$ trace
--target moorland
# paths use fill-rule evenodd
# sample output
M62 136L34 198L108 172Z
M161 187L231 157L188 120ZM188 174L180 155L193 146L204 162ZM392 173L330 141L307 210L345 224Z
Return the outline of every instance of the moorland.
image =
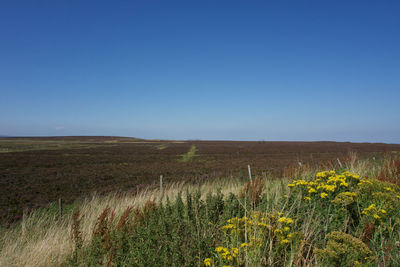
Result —
M254 177L263 177L270 176L279 178L292 176L298 166L319 166L323 169L332 168L338 164L338 159L344 163L349 159L350 153L356 153L361 158L374 158L382 154L400 150L400 145L376 143L321 142L280 142L258 141L254 142L236 141L195 141L147 140L135 138L117 137L85 136L87 137L34 137L0 138L0 215L2 225L20 221L24 211L34 210L45 206L62 198L65 203L71 203L78 199L82 199L93 194L104 194L118 191L136 193L145 188L157 187L160 175L164 176L164 183L182 182L199 183L221 179L245 179L249 176L247 166L251 165L251 172Z

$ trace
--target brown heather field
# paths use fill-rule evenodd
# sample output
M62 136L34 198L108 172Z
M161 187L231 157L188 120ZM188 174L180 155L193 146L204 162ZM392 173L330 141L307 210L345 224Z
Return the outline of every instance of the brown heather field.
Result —
M160 174L164 176L165 183L182 182L195 182L212 181L218 179L227 179L248 178L247 165L251 165L253 176L267 176L275 178L293 177L301 161L303 169L308 166L331 168L337 165L337 157L344 163L349 159L350 153L357 153L359 158L377 157L383 153L399 153L400 145L373 143L305 142L268 142L264 141L252 142L226 141L169 141L114 137L45 137L41 138L0 138L0 226L18 221L22 218L23 210L30 210L45 206L61 197L67 204L95 193L102 194L114 191L137 192L143 188L156 187Z

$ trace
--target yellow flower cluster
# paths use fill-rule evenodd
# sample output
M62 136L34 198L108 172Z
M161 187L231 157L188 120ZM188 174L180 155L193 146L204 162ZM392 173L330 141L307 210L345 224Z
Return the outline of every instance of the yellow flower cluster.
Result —
M293 219L286 217L280 217L277 221L278 223L291 224L293 223Z
M365 208L362 212L362 214L373 217L374 219L379 220L384 218L385 217L387 213L385 209L378 209L375 204L371 204L369 207Z
M361 215L366 219L371 218L377 222L381 223L386 218L400 205L400 188L393 184L384 182L378 180L361 178L357 175L349 172L336 173L335 171L325 171L323 172L318 172L313 180L309 181L301 179L292 181L288 186L295 192L301 192L302 196L305 201L330 201L335 204L342 206L347 206L358 200L361 210Z
M252 213L250 218L246 217L246 216L241 218L235 217L228 220L228 224L224 225L221 229L231 233L231 235L236 234L240 234L244 233L246 227L246 232L250 232L258 228L262 229L263 228L271 229L271 225L268 223L268 219L264 217L260 216L260 212L255 212L253 213Z
M237 217L227 220L228 224L222 227L221 229L226 231L231 236L233 235L239 237L240 239L244 239L245 231L250 238L248 243L242 243L241 247L245 248L252 247L263 247L263 240L267 237L269 233L273 233L273 234L282 245L290 242L293 237L293 233L290 233L291 228L290 227L294 222L292 218L284 217L282 213L278 212L271 214L267 214L259 212L253 212L250 216L250 218L246 217L239 218Z
M400 208L400 200L399 196L400 192L400 189L397 185L390 183L372 179L370 180L362 179L358 186L359 190L359 194L365 196L363 204L364 208L361 213L363 215L368 219L372 219L379 223L383 223L385 219L391 216L391 214Z
M342 195L350 197L356 197L357 195L357 193L353 192L345 192L340 194L342 194Z
M228 248L223 247L219 246L221 247L217 247L215 250L219 255L222 259L230 261L233 261L237 256L239 252L238 248L232 248L230 252Z
M213 266L211 265L215 262L210 258L206 258L204 261L204 265L207 266Z
M354 202L355 198L357 197L357 193L353 192L349 192L348 191L340 193L332 200L332 203L344 205L348 205Z
M334 197L350 187L355 185L360 182L360 177L347 171L340 174L338 174L334 170L330 171L318 172L315 179L311 181L307 181L302 179L298 180L295 180L291 183L287 187L295 189L297 188L309 194L303 198L305 200L311 200L313 196L318 197L323 199L328 198Z
M226 232L228 242L234 246L230 249L228 247L218 246L215 250L218 256L219 262L230 264L236 264L240 263L240 250L251 251L257 251L269 242L268 239L273 238L274 242L280 245L288 245L292 240L295 234L291 231L291 227L294 223L294 220L280 212L269 214L255 211L250 214L249 217L235 217L227 220L227 224L220 228ZM214 264L212 259L208 258L204 260L204 266L211 266Z

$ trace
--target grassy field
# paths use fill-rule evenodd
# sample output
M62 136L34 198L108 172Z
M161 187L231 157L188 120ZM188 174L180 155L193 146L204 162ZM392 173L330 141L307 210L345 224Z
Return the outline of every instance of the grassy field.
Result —
M146 187L157 187L159 176L163 175L165 183L185 182L200 183L217 179L238 179L248 177L247 165L251 165L252 174L256 177L290 177L300 161L303 166L322 166L326 168L333 168L338 164L337 157L344 163L348 160L349 151L356 151L361 158L378 156L384 152L400 151L400 145L321 142L240 142L208 141L179 141L145 140L132 138L110 137L46 137L41 138L0 138L0 208L1 226L22 220L23 210L34 210L40 207L45 207L61 197L67 204L95 193L102 194L118 191L135 193Z
M277 179L270 175L253 179L221 179L191 184L180 182L169 184L162 193L158 189L146 188L137 194L125 193L115 193L102 196L96 195L70 206L59 222L56 207L41 208L26 216L22 222L0 232L0 266L399 266L400 244L400 158L393 154L374 159L360 159L353 154L342 166L321 172L320 168L302 165L294 167L292 179Z

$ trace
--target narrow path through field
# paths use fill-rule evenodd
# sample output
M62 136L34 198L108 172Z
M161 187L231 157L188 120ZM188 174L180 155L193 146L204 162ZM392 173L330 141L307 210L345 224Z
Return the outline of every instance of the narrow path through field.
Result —
M183 154L181 160L179 161L183 162L186 162L191 161L193 157L194 157L197 150L195 145L192 145L190 149L187 153Z

